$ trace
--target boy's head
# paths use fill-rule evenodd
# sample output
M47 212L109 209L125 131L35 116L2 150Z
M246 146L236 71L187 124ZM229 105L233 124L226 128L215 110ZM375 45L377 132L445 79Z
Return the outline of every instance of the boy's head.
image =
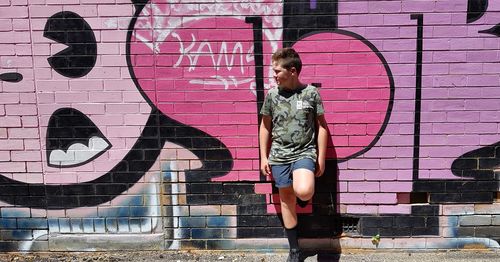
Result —
M291 70L289 69L295 68L297 72L299 75L302 67L302 62L298 53L292 48L281 48L274 52L272 56L272 59L273 65L275 61L276 62L281 65L284 69Z
M294 49L290 48L283 48L277 50L272 56L272 65L274 73L274 78L279 86L291 89L295 88L301 84L298 78L302 67L302 62L298 53Z

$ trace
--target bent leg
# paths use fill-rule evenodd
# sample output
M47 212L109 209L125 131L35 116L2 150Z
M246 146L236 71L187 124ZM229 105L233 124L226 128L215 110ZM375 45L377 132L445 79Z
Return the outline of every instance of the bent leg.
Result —
M300 200L307 201L311 199L314 193L315 179L314 172L308 169L300 168L293 171L293 187L294 193Z

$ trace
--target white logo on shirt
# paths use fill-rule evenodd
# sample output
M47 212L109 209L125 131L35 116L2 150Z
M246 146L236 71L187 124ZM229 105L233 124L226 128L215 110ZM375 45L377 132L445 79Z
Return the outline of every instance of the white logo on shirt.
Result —
M312 107L309 103L308 101L297 101L297 110L308 109L308 108L312 108Z
M302 110L303 108L303 101L299 101L301 100L297 101L297 106L296 104L297 110Z

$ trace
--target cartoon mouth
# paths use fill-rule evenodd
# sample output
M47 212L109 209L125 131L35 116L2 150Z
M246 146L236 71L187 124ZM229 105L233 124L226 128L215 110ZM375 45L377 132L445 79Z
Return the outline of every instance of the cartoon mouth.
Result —
M48 124L46 140L47 149L46 149L48 166L66 168L80 166L85 164L95 159L111 148L111 144L93 122L86 115L75 109L71 108L61 108L52 114Z
M124 192L134 185L139 179L143 177L146 171L151 169L157 158L169 134L173 133L172 128L165 130L165 135L160 135L160 131L159 127L160 123L174 127L178 127L179 123L173 121L162 115L154 109L150 114L143 131L131 149L116 166L101 176L91 181L75 184L60 185L56 184L28 183L23 182L4 176L0 175L0 185L8 185L10 194L0 194L0 201L15 205L32 208L53 209L67 209L88 206L95 206L110 201ZM57 137L53 135L47 135L47 140L54 141L59 141L62 143L56 150L62 150L67 152L71 145L84 144L83 140L73 142L69 142L59 133L52 130L53 134L59 134ZM145 154L143 159L137 159L137 152L145 147L152 149ZM68 125L70 119L84 119L80 117L65 117ZM58 128L56 119L49 127ZM72 111L74 116L77 111L73 109L69 110L66 107L66 113ZM53 115L59 116L65 115L63 111ZM88 142L93 135L88 135ZM68 143L64 145L63 141Z

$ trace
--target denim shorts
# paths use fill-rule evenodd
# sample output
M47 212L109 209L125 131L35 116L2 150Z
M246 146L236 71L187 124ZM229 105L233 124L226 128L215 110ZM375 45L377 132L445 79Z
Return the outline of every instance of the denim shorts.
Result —
M299 169L303 168L315 172L315 165L316 167L315 161L309 158L304 158L288 164L278 165L271 165L271 169L273 178L275 182L275 186L278 188L283 188L288 187L292 185L292 175L293 171Z

